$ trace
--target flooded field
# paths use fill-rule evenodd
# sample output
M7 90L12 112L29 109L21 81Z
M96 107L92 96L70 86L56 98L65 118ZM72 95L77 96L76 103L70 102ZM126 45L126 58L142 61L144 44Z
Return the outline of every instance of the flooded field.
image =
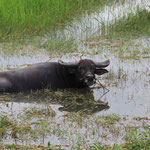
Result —
M129 13L134 13L134 10L139 6L142 8L149 8L149 4L147 0L143 1L138 0L130 2L127 0L124 4L120 3L114 4L114 6L105 6L103 9L90 15L86 15L78 19L73 20L72 25L68 25L64 30L57 30L55 37L56 39L64 36L66 41L73 38L77 45L77 52L69 53L52 53L42 47L36 47L30 43L30 44L18 48L12 47L7 44L2 43L0 50L0 70L7 70L17 68L25 67L31 64L48 61L57 61L60 59L64 61L75 61L81 58L89 58L98 61L102 61L109 57L111 63L108 68L109 72L102 76L97 76L97 83L89 91L88 89L80 90L75 89L60 91L56 91L44 90L25 93L9 94L0 94L0 109L1 121L8 125L7 129L0 130L0 143L5 144L16 144L53 145L67 149L76 149L80 147L88 149L93 143L112 144L118 144L123 143L128 140L127 134L135 129L144 130L145 128L150 126L150 88L150 37L139 37L135 39L125 40L116 39L112 40L102 37L98 39L94 38L95 34L101 35L102 30L100 26L100 21L106 24L123 15L127 15ZM41 38L41 45L43 45L49 41L54 36L50 35ZM99 20L100 18L105 20Z

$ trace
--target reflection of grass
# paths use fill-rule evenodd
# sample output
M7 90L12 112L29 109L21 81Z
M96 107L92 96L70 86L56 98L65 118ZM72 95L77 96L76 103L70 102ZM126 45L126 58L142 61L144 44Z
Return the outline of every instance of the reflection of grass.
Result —
M150 12L149 12L146 10L141 10L137 9L135 16L134 14L129 14L128 16L118 20L113 24L109 26L109 34L112 36L120 37L120 36L124 37L125 36L129 37L133 36L144 35L149 35L150 33Z

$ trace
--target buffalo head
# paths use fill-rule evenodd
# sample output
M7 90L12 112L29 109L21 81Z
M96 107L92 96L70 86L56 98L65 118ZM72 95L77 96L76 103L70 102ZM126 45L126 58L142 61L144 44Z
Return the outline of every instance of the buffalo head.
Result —
M107 60L103 62L96 62L92 60L88 59L81 59L80 61L76 62L67 62L59 61L59 64L64 66L68 68L70 73L75 74L77 80L83 84L83 85L88 86L93 85L95 82L95 74L100 75L101 75L108 72L106 69L102 69L106 67L111 63L109 62L111 61Z

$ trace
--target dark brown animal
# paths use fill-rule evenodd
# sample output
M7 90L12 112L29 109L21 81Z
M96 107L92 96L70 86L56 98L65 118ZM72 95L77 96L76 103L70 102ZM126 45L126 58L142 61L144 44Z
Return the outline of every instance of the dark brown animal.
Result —
M54 62L48 62L35 64L31 66L24 68L16 70L4 71L0 72L0 92L19 92L32 90L36 90L40 89L47 88L54 90L60 89L71 88L85 88L95 83L95 74L100 75L109 72L103 68L107 67L110 63L109 60L102 62L97 62L87 59L81 59L80 61L71 63L73 62L66 63L62 61Z

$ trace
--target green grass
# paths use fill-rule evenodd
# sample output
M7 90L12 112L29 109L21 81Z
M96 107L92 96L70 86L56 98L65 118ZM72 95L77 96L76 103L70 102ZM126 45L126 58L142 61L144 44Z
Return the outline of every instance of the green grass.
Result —
M150 150L150 131L149 129L145 129L147 130L141 132L136 130L135 130L127 136L129 136L129 141L127 143L118 145L116 144L110 146L108 145L104 145L100 143L94 143L87 148L87 150ZM28 146L18 145L13 144L9 145L0 145L0 149L5 150L3 149L16 150L14 149L23 150L29 150L27 149L34 150L36 149L41 150L63 150L60 148L56 148L54 145L53 148L49 142L48 141L48 146L41 146L43 145L36 146L32 145ZM81 147L80 143L82 143L82 140L80 139L80 135L79 135L76 147L72 148L74 149L83 150Z
M119 145L113 144L115 145L110 146L99 144L96 143L90 146L90 150L150 150L150 131L149 129L145 129L147 130L140 132L142 131L138 131L136 128L133 132L128 135L129 141L127 143Z
M37 116L47 116L52 117L52 118L56 116L56 113L50 106L46 108L40 108L40 109L35 107L27 108L26 107L24 111L28 119L30 119Z
M131 134L130 133L128 137L130 142L128 144L128 149L133 150L131 149L142 150L140 149L146 150L150 150L150 130L148 127L145 131L141 131L143 132L136 130L138 129L134 130Z
M149 35L150 33L150 12L148 12L148 11L144 9L144 10L137 9L136 13L134 14L130 14L126 17L122 17L124 18L118 20L113 24L111 24L108 28L109 32L109 36L114 37L138 37L140 35L144 36L145 35Z
M31 145L25 146L13 144L9 145L0 145L0 150L63 150L63 149L55 147L48 146L44 146L40 145L39 146L33 145L34 146Z
M12 123L7 116L5 116L1 115L0 118L0 137L3 137L7 132L7 128L12 126Z
M42 33L49 32L55 29L55 27L62 25L66 20L70 20L73 16L81 14L82 11L96 9L97 6L101 5L107 1L101 0L67 0L69 1L63 0L6 0L1 0L0 3L0 40L2 40L14 37L17 38L22 37L25 35L36 35Z
M18 122L10 119L6 116L0 116L0 129L3 129L3 134L1 131L0 133L1 133L0 137L7 137L7 133L9 136L10 134L13 139L19 139L23 141L34 140L34 141L38 140L38 136L42 137L46 137L47 133L56 135L60 138L62 138L68 136L73 136L69 134L68 133L68 128L66 129L65 130L64 126L59 123L58 124L54 121L56 120L49 119L45 116L45 112L43 113L42 113L38 111L32 111L30 112L26 112L33 114L33 117L36 112L39 115L39 119L35 120L32 122L28 122L24 121L24 123ZM125 140L125 143L123 144L106 145L101 143L101 141L95 141L95 143L86 146L86 150L150 150L150 130L149 125L146 126L141 128L137 127L134 128L128 132L126 132L126 136L124 136ZM8 149L12 150L19 149L17 150L32 149L46 150L51 149L61 149L61 145L51 145L51 141L48 141L46 145L45 146L41 145L37 146L33 145L17 145L12 142L12 144L6 144L0 143L0 149ZM67 117L69 119L71 124L70 124L72 128L82 126L84 122L83 118L87 117L91 118L92 116L91 115L81 114L73 113L75 114L67 114L71 116L69 117L66 113L65 120L63 121L66 125L66 121ZM76 130L76 136L77 134L76 140L72 145L68 145L73 149L83 150L86 143L86 135L83 135L83 133ZM110 115L104 116L103 115L101 119L105 119L106 123L103 129L107 128L108 129L115 128L115 126L112 126L114 123L120 121L121 117L116 114L112 114ZM97 122L99 127L100 125L101 127L101 122ZM47 118L41 119L43 115ZM117 136L117 132L112 135ZM91 125L86 122L87 126ZM72 122L74 122L75 126L73 126ZM72 121L70 120L71 118L70 117L72 117ZM109 122L106 120L110 120ZM84 117L82 116L85 115ZM29 119L24 119L27 120Z

